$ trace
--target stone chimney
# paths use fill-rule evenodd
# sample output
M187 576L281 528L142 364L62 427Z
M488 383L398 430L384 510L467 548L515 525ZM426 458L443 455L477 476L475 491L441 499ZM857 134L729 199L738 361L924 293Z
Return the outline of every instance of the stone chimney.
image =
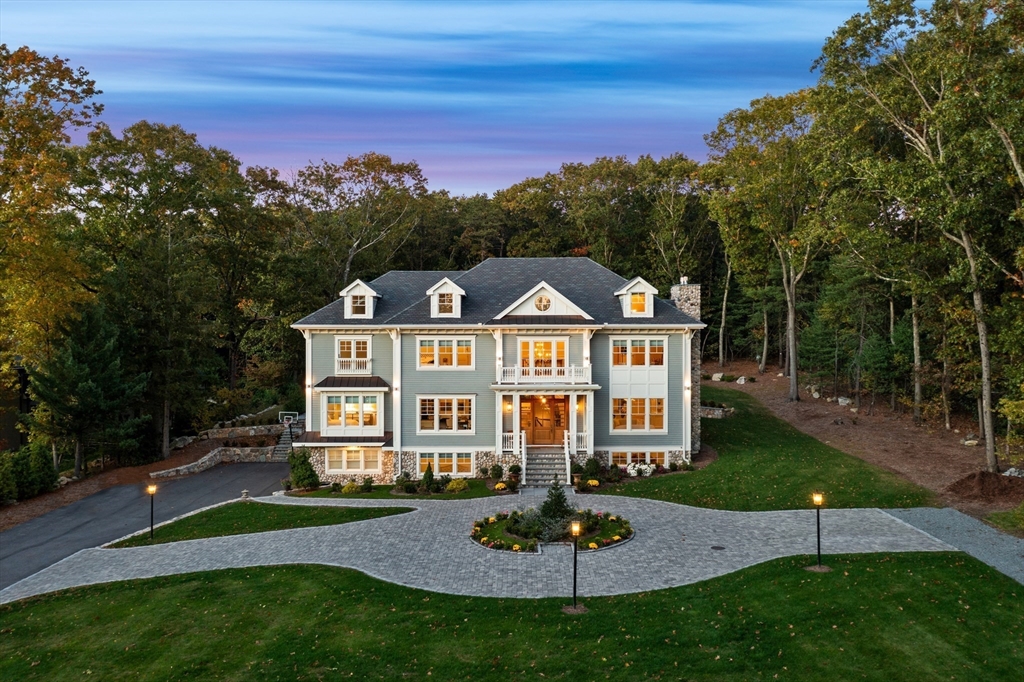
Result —
M680 280L680 284L676 284L671 287L671 299L674 305L680 310L697 320L701 320L701 290L699 284L692 284L688 283L688 277L683 276Z

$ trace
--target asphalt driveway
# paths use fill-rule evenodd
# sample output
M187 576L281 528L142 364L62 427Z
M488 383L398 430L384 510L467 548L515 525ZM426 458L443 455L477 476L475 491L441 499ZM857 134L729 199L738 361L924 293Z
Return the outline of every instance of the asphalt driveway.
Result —
M0 533L0 590L81 550L98 546L148 526L150 519L150 504L143 485L124 485L107 489ZM157 523L209 505L239 497L244 488L253 496L265 496L281 488L280 481L289 474L288 464L268 463L237 463L218 466L202 473L174 480L154 480L159 487L155 502L155 519Z

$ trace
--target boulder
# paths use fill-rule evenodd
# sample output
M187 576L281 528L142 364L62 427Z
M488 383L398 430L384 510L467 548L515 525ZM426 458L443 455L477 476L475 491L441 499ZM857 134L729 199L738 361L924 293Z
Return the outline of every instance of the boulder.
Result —
M721 382L724 375L724 373L716 373L712 375L712 379L711 380L715 382Z
M821 397L819 392L816 391L812 393L812 397L816 399L820 399L820 397Z
M777 377L784 377L785 375L785 374L781 372L777 374Z
M837 397L838 404L841 406L847 406L851 404L851 399L847 397L839 397L838 399Z
M183 448L191 443L196 440L196 436L184 436L173 439L170 443L170 449L173 450Z
M746 383L748 379L744 376L740 376L736 381L736 383L742 385Z
M970 439L972 440L966 440L962 443L966 446L973 447L978 445L979 441L975 439Z

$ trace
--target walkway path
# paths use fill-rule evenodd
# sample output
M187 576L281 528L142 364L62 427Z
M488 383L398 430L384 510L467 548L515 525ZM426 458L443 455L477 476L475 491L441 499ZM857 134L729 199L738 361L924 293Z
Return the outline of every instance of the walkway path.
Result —
M499 511L536 505L540 499L528 497L483 498L463 501L394 500L341 500L275 497L258 500L268 504L416 507L416 511L402 515L347 524L197 540L129 549L86 549L1 591L0 603L79 585L226 568L286 564L319 564L353 568L389 582L443 593L497 597L544 597L572 594L571 549L568 545L544 545L542 555L491 551L469 540L471 521ZM630 520L636 532L633 540L614 547L579 556L579 594L585 596L624 594L677 586L705 580L776 558L815 552L815 517L813 511L735 512L703 509L638 498L569 495L571 503L621 514ZM824 554L911 551L950 551L952 547L878 509L824 509L822 513L822 550Z

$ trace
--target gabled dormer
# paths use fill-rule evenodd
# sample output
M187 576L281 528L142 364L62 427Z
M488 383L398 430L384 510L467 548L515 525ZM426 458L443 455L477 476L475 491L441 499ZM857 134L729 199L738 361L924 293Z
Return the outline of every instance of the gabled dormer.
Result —
M446 277L425 292L430 298L431 318L461 318L461 302L466 292L448 278Z
M620 299L624 318L650 318L654 316L654 299L657 294L658 290L640 277L636 277L613 294Z
M362 281L357 279L340 292L339 296L344 299L344 319L372 319L374 314L375 302L380 295Z
M527 292L495 317L495 319L510 317L531 316L568 316L577 317L587 320L594 319L589 314L551 286L542 281Z

